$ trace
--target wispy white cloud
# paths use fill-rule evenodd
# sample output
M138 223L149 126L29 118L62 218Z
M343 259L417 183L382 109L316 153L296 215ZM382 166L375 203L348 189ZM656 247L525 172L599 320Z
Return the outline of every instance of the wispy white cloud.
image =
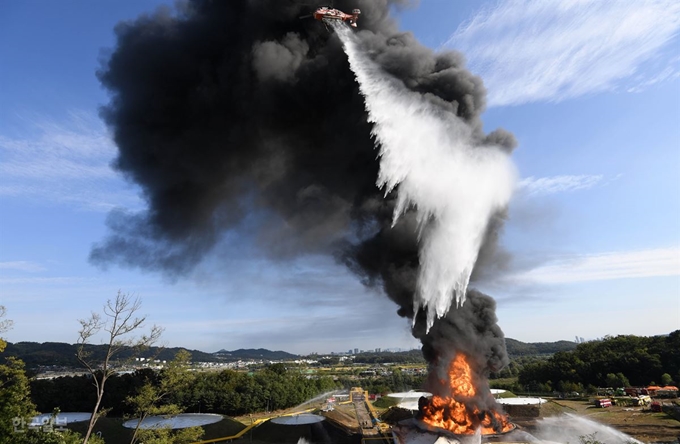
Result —
M523 0L510 0L497 3L480 11L460 27L442 46L462 51L469 59L471 70L482 77L489 91L489 106L513 105L541 101L559 101L591 93L619 89L635 91L659 82L677 78L680 66L674 41L680 29L680 3L675 0L632 0L626 1L572 0L539 1Z
M37 263L28 261L6 261L4 262L0 262L0 270L12 270L26 272L38 272L46 270L43 266Z
M667 276L680 276L680 247L673 247L632 251L611 252L596 254L570 256L554 260L531 270L514 276L512 280L518 283L535 284L553 284L633 278L641 278Z
M11 285L39 285L43 284L56 285L65 285L77 283L81 283L87 281L87 278L68 276L63 276L59 277L0 277L0 285L8 286Z
M641 77L639 79L639 83L629 88L627 91L633 93L638 93L643 91L649 87L658 83L666 81L673 80L680 78L680 71L674 69L670 66L662 70L659 74L648 79ZM680 58L676 58L674 61L675 64L680 64Z
M139 199L123 182L109 166L117 151L101 122L91 115L72 111L63 121L57 122L39 117L25 118L26 128L15 135L0 134L0 196L11 197L33 198L54 203L73 205L87 210L106 211L117 206L139 206Z
M544 195L571 191L589 189L603 182L604 175L557 175L559 176L541 177L537 178L533 176L523 179L518 183L517 188L520 193L530 196Z

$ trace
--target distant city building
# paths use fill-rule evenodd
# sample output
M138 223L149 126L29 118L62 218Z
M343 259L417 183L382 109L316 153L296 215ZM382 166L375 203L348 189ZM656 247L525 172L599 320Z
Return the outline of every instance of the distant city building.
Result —
M359 349L358 348L354 348L354 352L355 354L359 353Z

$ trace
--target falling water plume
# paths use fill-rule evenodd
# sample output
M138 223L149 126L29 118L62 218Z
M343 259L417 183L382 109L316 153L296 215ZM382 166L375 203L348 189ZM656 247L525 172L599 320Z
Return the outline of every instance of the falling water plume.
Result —
M427 329L431 328L435 319L446 315L455 299L457 305L463 304L470 278L491 216L506 207L510 199L516 175L515 169L507 153L495 146L480 146L475 144L472 129L457 116L434 106L422 95L408 90L402 82L384 71L363 52L346 24L338 23L332 26L340 37L364 99L369 121L374 124L372 131L379 152L380 166L377 184L386 194L396 190L397 200L393 215L393 224L409 209L415 209L420 243L419 256L420 266L414 303L414 310L425 309L427 314Z

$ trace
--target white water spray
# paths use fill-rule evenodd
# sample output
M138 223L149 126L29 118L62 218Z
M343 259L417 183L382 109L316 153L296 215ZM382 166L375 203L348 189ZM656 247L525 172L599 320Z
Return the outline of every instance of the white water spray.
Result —
M642 442L612 428L583 417L572 414L566 413L560 416L541 418L537 423L537 430L534 437L547 441L563 443L576 443L583 442L582 438L591 436L598 441L609 444L642 444Z
M455 296L457 305L463 304L471 275L490 217L509 203L516 178L516 172L508 154L495 147L474 146L471 128L454 114L435 107L420 95L407 89L402 82L385 72L362 52L349 28L343 24L332 24L341 40L365 101L380 157L380 168L377 185L388 193L398 186L393 225L410 206L417 210L420 245L419 249L420 271L414 303L416 311L424 307L427 311L427 329L432 326L436 317L442 317L448 312Z

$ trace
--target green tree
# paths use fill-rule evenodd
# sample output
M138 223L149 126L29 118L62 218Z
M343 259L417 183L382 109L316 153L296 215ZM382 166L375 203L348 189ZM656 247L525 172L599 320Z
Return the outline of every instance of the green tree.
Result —
M671 376L669 373L665 373L661 375L661 383L664 387L665 386L671 385L671 384L673 381Z
M103 309L104 316L93 312L90 318L79 321L81 325L76 356L81 365L91 374L97 397L84 439L82 444L87 444L92 434L96 422L101 415L100 408L107 380L115 373L115 360L122 351L131 349L135 352L139 352L147 348L158 340L163 330L154 325L148 335L136 336L139 330L143 328L146 317L136 317L141 305L141 301L119 291L114 300L108 300ZM106 343L106 350L103 360L95 359L87 346L103 329L105 333ZM134 354L127 359L133 359Z
M0 366L0 444L13 444L17 435L16 431L25 431L25 423L36 413L33 405L30 400L30 395L29 382L24 371L24 362L13 357L6 358L6 363ZM18 422L19 426L14 422Z
M30 393L29 382L24 370L24 362L10 356L0 367L0 444L8 444L16 442L17 433L15 433L15 421L21 423L27 421L35 412L34 406L30 400ZM5 319L6 311L5 306L0 306L0 333L4 333L12 328L12 321ZM0 353L7 347L4 339L0 338Z
M136 395L127 398L126 402L134 408L134 413L138 421L131 440L131 444L138 442L151 443L158 442L180 444L190 438L189 442L196 441L203 435L203 429L199 427L192 427L193 430L184 429L180 432L173 432L163 429L140 429L143 420L150 416L157 415L177 415L184 410L176 404L166 402L171 394L187 390L193 382L193 376L189 371L191 360L191 354L185 350L180 350L172 361L161 371L157 381L148 380L138 391Z
M615 373L617 374L611 373L607 373L605 380L607 387L617 388L620 387L627 387L631 385L629 381L622 372Z
M46 430L43 426L38 429L28 428L32 417L36 414L35 407L31 401L29 381L25 373L23 361L10 356L0 367L0 444L77 444L81 442L82 438L80 434L68 430L64 432ZM5 307L0 306L0 333L4 333L12 327L12 322L3 318L6 312ZM4 350L6 342L0 337L0 352ZM103 444L103 440L96 440L92 444Z
M200 427L190 427L174 431L168 428L141 430L140 439L145 444L190 444L199 440L203 434L203 429Z

